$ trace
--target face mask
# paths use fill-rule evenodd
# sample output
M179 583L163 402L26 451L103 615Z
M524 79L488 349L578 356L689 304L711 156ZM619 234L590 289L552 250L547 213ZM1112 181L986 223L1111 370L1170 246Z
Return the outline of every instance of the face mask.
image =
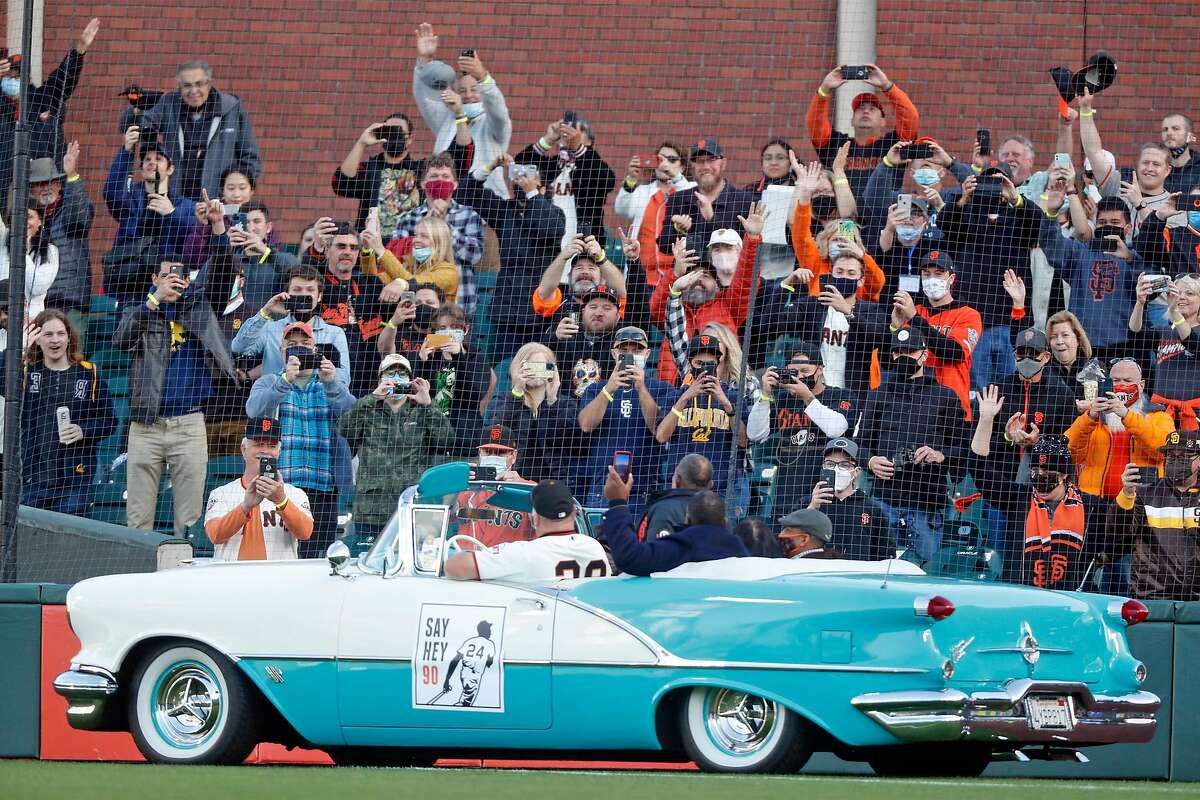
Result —
M1178 157L1184 155L1189 149L1186 143L1184 145L1174 148L1169 149L1173 157Z
M484 455L479 457L479 467L492 467L498 476L508 471L507 457L500 455Z
M484 113L484 108L482 102L477 102L473 103L467 103L463 104L463 113L470 121L478 117Z
M854 483L854 470L844 471L840 470L835 470L834 477L835 478L834 487L835 492L842 492Z
M633 358L634 364L640 369L644 370L646 366L648 356L644 355L634 355Z
M415 261L419 264L425 264L431 257L433 252L431 247L415 247L412 251Z
M923 228L909 225L902 225L896 227L895 231L898 238L905 243L911 243L920 238L923 232Z
M686 179L682 173L680 173L673 176L672 177L669 182L672 186L677 187L681 185L686 182Z
M1092 184L1085 187L1084 192L1087 198L1094 203L1098 203L1102 199L1102 195L1099 189L1096 185Z
M811 198L813 220L820 225L821 221L826 220L836 212L836 201L834 197L827 195L822 195Z
M1188 224L1193 228L1200 229L1200 211L1188 211Z
M916 184L925 187L933 186L939 182L940 177L937 171L931 168L922 168L913 171L913 179Z
M808 376L798 376L797 381L811 391L814 391L816 386L816 374Z
M696 286L689 289L684 293L683 298L685 303L695 308L702 306L711 301L715 296L715 290L709 290L703 287Z
M402 134L398 134L393 136L383 143L383 149L384 153L390 156L399 156L405 152L407 145L406 137Z
M1029 380L1042 371L1044 365L1037 359L1025 358L1021 358L1016 361L1017 370L1023 379Z
M914 358L910 356L900 356L892 361L892 367L901 379L908 380L913 379L921 368L921 364Z
M1113 391L1126 407L1131 407L1136 404L1140 396L1140 386L1136 384L1113 384Z
M850 297L854 295L857 290L859 281L856 279L833 277L830 282L835 289L844 297Z
M949 280L941 278L922 278L921 283L923 294L930 300L935 302L941 300L949 292Z
M1164 460L1164 476L1169 483L1180 484L1187 482L1190 478L1192 474L1192 458L1187 456L1175 456L1167 455Z
M423 303L418 303L415 307L415 316L412 322L414 326L424 329L430 328L434 321L436 313L436 309Z
M843 251L843 249L839 242L830 242L827 249L828 254L828 258L831 262L840 256Z
M10 77L5 77L0 80L0 89L6 97L17 97L19 93L20 82L18 78Z
M1107 236L1118 236L1124 242L1124 230L1120 227L1109 225L1103 225L1095 228L1092 241L1096 243L1098 247L1102 248Z
M1052 473L1049 474L1043 473L1036 475L1032 475L1030 479L1032 487L1041 495L1047 495L1054 491L1058 486L1060 482L1060 477Z
M718 252L711 255L711 263L718 273L724 276L731 276L736 270L739 254L732 252Z

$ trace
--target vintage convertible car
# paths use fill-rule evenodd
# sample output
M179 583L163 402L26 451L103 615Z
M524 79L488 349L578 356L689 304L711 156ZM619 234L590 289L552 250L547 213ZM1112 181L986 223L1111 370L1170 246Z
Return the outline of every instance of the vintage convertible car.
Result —
M707 771L796 771L816 749L867 762L880 774L978 774L995 758L1080 757L1077 747L1150 739L1160 699L1139 689L1147 671L1129 650L1124 628L1146 618L1143 604L1118 598L930 578L908 562L795 561L749 558L690 565L648 578L583 579L588 566L563 562L561 580L543 585L449 581L440 575L448 551L471 546L460 532L490 515L490 530L523 527L530 486L471 482L465 463L433 468L402 495L397 513L368 554L355 560L337 543L326 562L197 564L155 573L101 577L79 583L68 594L69 618L83 648L53 686L69 700L68 720L78 729L130 731L148 760L177 763L239 763L259 740L318 747L343 764L418 764L449 756L507 755L692 760Z

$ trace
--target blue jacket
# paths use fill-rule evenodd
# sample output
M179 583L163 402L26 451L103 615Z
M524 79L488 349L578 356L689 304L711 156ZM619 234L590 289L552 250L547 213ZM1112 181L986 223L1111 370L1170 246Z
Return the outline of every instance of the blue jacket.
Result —
M109 212L118 223L114 246L145 236L160 236L160 251L166 253L182 251L184 242L194 224L195 202L180 196L173 185L169 185L168 196L176 208L164 218L153 212L146 214L147 195L143 184L131 180L130 174L134 165L133 154L121 147L114 159L103 188L103 196Z
M635 535L633 522L626 501L611 501L601 529L612 555L615 566L620 572L633 575L646 576L652 573L666 571L687 563L751 556L743 541L723 526L694 525L681 529L666 537L649 541L639 541Z

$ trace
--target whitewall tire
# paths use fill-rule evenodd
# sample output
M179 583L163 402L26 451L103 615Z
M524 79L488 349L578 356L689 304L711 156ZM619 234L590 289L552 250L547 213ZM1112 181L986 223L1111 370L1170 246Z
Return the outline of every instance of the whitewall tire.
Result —
M812 753L805 721L789 709L773 700L722 687L697 687L692 689L682 707L681 731L685 750L702 770L714 772L794 772L800 769Z

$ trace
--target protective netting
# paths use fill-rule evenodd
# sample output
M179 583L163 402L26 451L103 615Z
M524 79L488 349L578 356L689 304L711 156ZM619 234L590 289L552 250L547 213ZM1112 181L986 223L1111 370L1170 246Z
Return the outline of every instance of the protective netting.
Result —
M11 184L20 71L28 70L29 208L5 211L6 232L27 217L25 287L5 295L32 320L21 381L22 504L190 539L198 554L227 559L317 557L339 536L361 552L388 522L402 490L439 462L470 459L482 478L565 481L596 521L614 500L644 543L698 524L728 525L759 555L881 559L898 552L940 574L1160 598L1199 599L1200 368L1195 338L1200 319L1200 158L1194 153L1187 62L1200 26L1171 3L1095 8L1085 3L880 3L444 4L418 14L364 2L337 9L287 0L194 8L46 4L31 57L8 58L0 106L0 183ZM501 537L529 534L530 519L481 495L464 499L462 518ZM9 20L9 51L19 51L19 25ZM8 535L8 561L22 558L18 540Z

